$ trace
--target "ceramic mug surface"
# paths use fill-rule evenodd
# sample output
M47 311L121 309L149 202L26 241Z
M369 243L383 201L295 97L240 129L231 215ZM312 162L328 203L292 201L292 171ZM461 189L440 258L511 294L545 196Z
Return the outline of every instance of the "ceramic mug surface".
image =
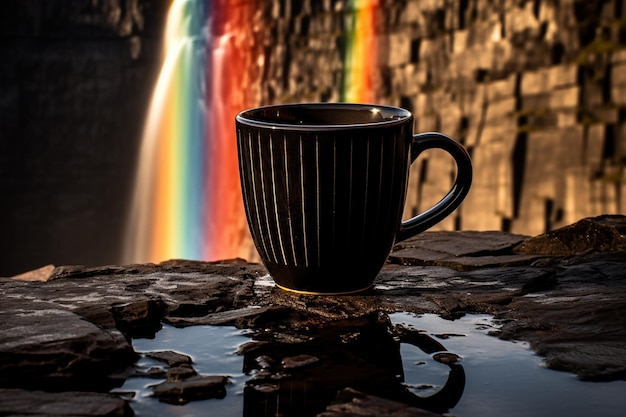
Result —
M344 103L298 103L267 106L245 110L236 116L239 170L244 204L249 228L256 248L263 263L277 285L284 289L305 293L336 294L360 292L370 288L389 255L394 244L426 230L441 221L456 209L468 193L472 179L471 159L463 146L448 136L435 132L412 134L413 115L405 109L390 106ZM453 157L457 167L457 177L450 191L434 206L406 221L402 221L410 166L422 151L435 148L442 149Z

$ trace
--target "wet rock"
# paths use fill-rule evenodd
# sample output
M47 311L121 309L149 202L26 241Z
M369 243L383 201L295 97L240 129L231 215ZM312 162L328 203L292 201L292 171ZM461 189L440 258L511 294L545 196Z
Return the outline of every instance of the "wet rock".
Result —
M435 333L437 334L432 334L439 339L445 340L450 338L453 337L463 337L466 335L462 334L446 333Z
M168 372L164 368L158 367L152 367L145 369L136 369L128 376L130 377L134 376L141 377L145 377L157 379L166 378Z
M441 415L411 406L401 402L392 401L359 392L353 389L347 388L340 392L335 403L328 406L325 411L317 415L317 417L349 417L353 416L372 417L378 417L382 415L390 417L436 417Z
M604 215L598 217L583 219L574 224L525 240L512 250L517 254L536 254L554 256L568 256L577 255L594 251L601 251L605 252L616 251L621 252L626 251L626 226L624 222L624 216L618 215Z
M470 256L456 257L452 257L446 254L438 253L434 257L430 251L420 250L408 248L393 253L388 260L404 265L423 266L442 266L451 268L460 271L465 271L474 270L480 268L502 266L509 267L523 265L528 265L540 258L538 255L509 255L487 256L474 257Z
M241 325L249 319L255 319L275 309L271 307L252 306L234 310L230 310L212 313L199 317L175 317L169 316L166 318L169 323L177 325Z
M445 364L451 364L459 362L462 358L458 355L450 352L440 352L442 353L437 353L433 355L433 359L438 362Z
M57 304L43 301L14 298L5 294L0 311L0 387L39 389L59 391L74 390L107 390L123 382L113 373L125 368L136 360L137 356L128 342L118 330L101 328Z
M146 356L167 363L171 367L182 365L187 365L192 363L192 359L187 355L172 351L165 351L147 352L145 354Z
M166 304L161 300L143 299L145 300L134 301L112 305L111 311L117 328L125 334L131 335L136 338L146 337L152 337L162 328L161 320L167 308Z
M157 265L151 264L120 266L86 267L73 266L56 268L52 278L47 282L27 282L0 278L3 289L17 297L52 302L104 328L123 330L127 337L148 337L147 330L156 331L165 315L175 315L184 312L189 317L206 314L210 311L231 310L234 306L241 308L249 304L247 299L252 296L255 277L267 274L261 265L250 264L246 267L228 262L223 264L192 261L172 261Z
M42 267L35 270L29 271L12 277L12 279L27 281L45 281L49 280L55 270L55 266L50 264Z
M626 253L595 253L583 259L577 256L573 262L563 264L555 276L558 283L552 290L539 293L532 297L515 297L511 302L506 316L511 320L502 326L500 337L529 341L533 349L545 358L546 365L551 368L575 373L580 379L598 381L626 379L626 360L620 347L626 339L626 325L623 319L626 313Z
M253 384L249 385L252 389L261 393L267 394L271 394L275 393L279 391L279 386L275 384L264 383L264 384L255 385Z
M480 256L481 254L492 255L500 253L509 253L511 249L519 244L528 238L527 236L503 232L485 231L434 231L427 234L419 234L396 245L394 249L394 254L401 250L411 248L424 250L427 255L429 252L458 257L463 256Z
M559 239L533 238L488 232L427 232L397 247L369 291L352 296L325 296L299 295L276 288L262 265L233 260L221 263L177 260L159 264L93 267L56 267L47 281L0 279L3 301L0 307L0 386L33 390L103 392L120 385L133 372L137 356L128 342L132 337L150 337L164 320L181 327L202 324L237 326L248 331L254 341L239 347L238 354L243 356L244 371L253 375L246 387L246 401L255 406L275 407L272 399L293 395L293 405L303 398L318 398L316 412L327 412L338 391L348 387L415 408L444 413L465 383L461 363L445 353L446 334L434 339L414 328L390 327L388 315L394 312L431 313L453 319L468 313L494 313L504 325L493 336L528 341L549 367L570 372L584 380L609 381L626 378L626 357L622 354L626 336L626 274L626 253L621 244L626 223L626 216L605 216L587 219L552 234ZM446 401L428 403L405 390L398 379L398 342L413 344L449 366L452 384L446 387ZM191 358L173 351L149 353L168 366L154 370L155 376L170 378L157 389L164 400L177 404L223 393L222 377L195 375ZM544 246L527 254L515 254L516 250L526 250L542 240L557 249ZM578 234L585 241L576 246Z
M393 251L389 258L390 262L406 265L421 266L444 266L460 271L467 271L485 267L529 265L540 257L536 254L515 254L511 251L528 237L525 236L500 232L448 232L442 231L418 235L395 246Z
M161 401L174 404L184 404L190 401L214 398L224 398L226 394L225 386L228 381L227 376L199 375L195 375L180 381L171 382L167 381L153 386L153 395Z
M305 354L296 356L283 358L282 363L283 368L290 369L297 368L310 365L315 363L319 361L319 358L311 355L303 355Z
M269 368L273 366L275 362L273 358L269 356L265 355L263 355L258 357L254 360L259 365L260 369L265 369Z
M7 416L20 416L39 417L54 416L61 417L65 416L70 417L80 416L85 417L133 417L134 413L126 401L115 395L87 392L69 392L55 393L17 389L0 389L0 415Z
M196 371L191 365L178 365L180 366L171 367L167 370L166 377L167 381L172 382L176 382L184 380L192 376L198 375Z
M518 289L516 289L512 295L516 296L520 296L545 291L554 288L558 283L555 270L550 268L542 269L537 268L533 276L527 276L526 282ZM509 299L507 303L511 301L513 299Z

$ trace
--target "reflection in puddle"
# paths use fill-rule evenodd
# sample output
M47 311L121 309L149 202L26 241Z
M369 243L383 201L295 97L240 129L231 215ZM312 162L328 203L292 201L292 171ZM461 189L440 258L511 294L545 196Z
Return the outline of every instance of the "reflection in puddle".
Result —
M212 415L240 417L270 415L303 416L313 412L324 396L330 397L340 388L347 386L369 392L379 392L382 397L394 399L457 416L531 416L535 417L560 415L577 416L618 416L625 406L626 381L603 383L580 382L573 375L546 369L526 344L500 340L487 334L498 327L489 315L469 315L454 321L445 320L435 315L418 316L406 313L394 313L383 322L378 320L365 331L354 327L354 321L322 331L308 329L316 337L285 341L272 335L226 326L196 326L177 328L167 325L152 339L135 339L132 344L137 352L171 350L191 356L195 370L201 375L229 375L225 398L189 402L184 405L173 405L161 402L151 396L150 386L163 381L157 378L131 377L116 392L135 391L131 405L137 416L199 416ZM144 356L137 365L142 369L167 368L166 364ZM286 395L296 400L284 409ZM387 393L380 393L381 386L388 387ZM360 374L356 378L352 375L357 369Z
M188 355L193 359L192 367L201 375L228 375L230 382L226 387L227 393L225 399L215 399L190 402L184 405L174 405L161 402L151 396L152 391L150 386L162 382L165 378L131 377L117 391L134 391L135 395L130 404L137 416L155 417L184 416L188 417L205 416L211 411L211 416L243 416L243 390L246 377L242 370L242 358L235 353L240 345L251 340L245 336L246 331L229 326L193 326L185 328L177 328L165 324L153 339L133 339L133 347L138 353L170 350ZM136 366L143 370L168 367L162 362L142 355Z
M448 350L461 356L466 375L466 384L462 399L449 413L459 417L488 416L550 417L555 416L605 417L621 416L626 405L626 380L606 383L578 381L572 374L550 370L542 366L542 359L531 351L526 343L505 341L487 334L498 327L490 315L469 315L454 321L445 320L435 315L416 316L404 313L391 314L392 322L415 326L431 335L448 335L445 339L435 338L443 343ZM446 369L431 361L424 360L424 353L407 345L401 348L405 372L405 381L412 386L419 385L426 381L445 378ZM453 336L460 333L465 336Z

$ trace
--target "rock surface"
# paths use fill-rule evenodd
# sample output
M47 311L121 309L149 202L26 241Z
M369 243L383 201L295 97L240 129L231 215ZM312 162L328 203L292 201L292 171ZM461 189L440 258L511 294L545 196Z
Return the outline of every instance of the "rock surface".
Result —
M241 347L245 371L254 373L246 388L259 398L281 393L275 378L288 368L293 382L318 378L311 370L329 363L340 371L324 378L319 396L327 399L327 408L318 411L324 416L351 415L346 412L371 406L391 410L398 415L424 415L447 412L465 378L461 368L439 343L415 331L390 326L387 314L395 312L433 313L451 319L470 313L491 313L503 323L496 337L528 341L549 368L571 372L582 380L607 381L626 379L626 321L626 215L592 217L544 235L530 237L498 232L426 232L397 246L369 292L350 296L308 296L277 290L263 266L236 259L213 263L177 260L156 264L92 267L66 266L36 272L34 281L27 275L0 279L3 297L0 309L0 415L37 415L132 416L132 412L123 399L106 393L130 376L137 356L128 340L138 337L153 337L164 322L178 326L209 325L232 325L256 332L255 342ZM393 342L401 339L429 353L439 352L440 362L451 367L445 402L420 402L410 398L394 378L397 359ZM155 352L151 355L167 367L143 371L168 380L156 390L168 402L180 404L208 396L220 397L226 378L218 375L196 375L189 357L173 352ZM359 387L346 377L357 370L369 375ZM378 395L371 396L375 380ZM388 387L388 392L379 391L381 385Z
M52 393L41 391L30 391L18 389L0 389L0 415L7 416L19 416L42 417L50 416L67 417L129 417L134 415L129 405L122 399L113 395L88 392L74 392Z

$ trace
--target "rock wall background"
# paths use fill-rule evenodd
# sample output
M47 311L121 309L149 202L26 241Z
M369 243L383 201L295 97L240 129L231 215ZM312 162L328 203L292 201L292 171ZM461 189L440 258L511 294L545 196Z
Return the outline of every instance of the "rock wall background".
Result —
M150 97L160 65L162 31L169 1L109 0L17 0L0 2L0 276L10 275L51 263L56 265L69 264L101 265L117 262L137 150Z
M377 7L377 34L380 40L377 92L381 102L406 107L415 113L417 131L438 130L457 138L470 150L476 168L473 189L459 210L435 229L498 230L534 235L598 214L626 212L626 0L378 0L364 7ZM160 42L169 0L14 0L0 4L0 275L11 275L49 263L99 265L118 262L134 163L146 110L161 59ZM346 0L274 0L262 2L263 25L257 29L264 49L259 104L312 100L337 101L340 96L346 21L352 13ZM406 216L428 207L450 187L454 168L446 156L433 151L423 156L412 170Z
M438 130L459 139L470 151L475 165L475 181L469 196L457 212L434 229L499 230L534 235L601 213L625 213L626 205L626 0L382 0L368 2L379 11L380 64L378 86L380 101L410 109L416 115L416 131ZM345 35L345 17L351 13L345 1L311 1L274 2L268 45L277 45L266 51L269 67L263 101L337 100L342 63L337 46ZM445 154L430 152L413 168L406 216L428 208L449 189L454 168Z

